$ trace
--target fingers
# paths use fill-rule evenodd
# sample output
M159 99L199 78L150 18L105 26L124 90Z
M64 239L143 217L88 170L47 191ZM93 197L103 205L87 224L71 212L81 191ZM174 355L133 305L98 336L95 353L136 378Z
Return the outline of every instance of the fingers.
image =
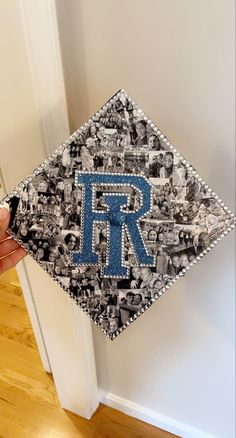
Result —
M10 217L9 211L5 208L0 208L0 242L4 237L5 239L9 223Z
M26 254L25 250L23 248L19 247L14 251L14 252L4 258L3 257L0 261L0 274L15 266Z
M15 266L26 254L26 251L22 248L19 245L15 240L9 237L7 230L9 225L10 217L9 211L5 208L0 208L0 274Z
M7 240L0 242L0 259L7 256L10 253L16 250L19 246L19 245L14 239L10 238L7 239Z

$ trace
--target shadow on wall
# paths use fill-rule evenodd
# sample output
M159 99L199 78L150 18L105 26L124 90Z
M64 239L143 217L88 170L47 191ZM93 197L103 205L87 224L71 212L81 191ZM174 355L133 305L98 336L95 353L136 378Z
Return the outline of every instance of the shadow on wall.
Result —
M84 34L82 14L80 2L74 1L73 7L68 7L68 3L63 0L57 0L56 4L58 24L58 28L61 50L65 84L67 100L68 111L70 131L72 133L80 127L90 116L88 102L88 86L86 72L86 58L84 38ZM76 35L72 32L76 28ZM70 62L72 58L74 62ZM69 46L70 51L67 50Z

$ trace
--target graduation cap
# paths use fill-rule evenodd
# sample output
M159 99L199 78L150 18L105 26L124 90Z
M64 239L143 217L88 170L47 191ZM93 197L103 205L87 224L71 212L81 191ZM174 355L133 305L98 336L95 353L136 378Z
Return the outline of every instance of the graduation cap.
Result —
M92 117L63 143L58 149L41 164L10 193L2 200L1 205L8 204L11 216L9 231L11 235L69 295L78 305L103 331L112 340L148 309L176 281L182 276L234 227L235 223L234 215L225 205L191 165L176 149L167 138L143 111L126 91L120 90ZM141 221L145 220L147 228L156 222L159 226L167 220L172 221L174 230L181 229L178 216L173 208L167 210L165 219L156 212L154 220L152 216L153 205L157 203L161 206L163 200L156 187L164 181L170 188L169 198L164 202L171 203L172 207L179 204L175 183L181 181L174 176L181 162L185 170L185 178L180 182L183 186L182 201L186 201L194 213L187 216L188 225L194 232L194 240L190 262L187 255L177 275L171 268L171 248L178 250L177 242L157 243L163 250L160 256L148 250L141 225ZM65 281L54 269L47 269L47 263L51 266L54 261L36 258L37 243L29 250L28 241L33 238L30 229L32 225L41 229L40 239L49 242L50 250L59 256L61 270L64 267L69 280L73 274L73 269L77 267L83 271L92 267L94 275L94 291L89 291L82 273L80 280L80 288L87 291L86 298L77 299L69 291L69 281ZM96 318L89 314L90 302L94 294L101 297L101 303L97 305L101 316L111 308L112 304L102 302L102 294L108 289L117 292L116 314L117 318L117 329L103 327L96 311ZM150 301L139 310L130 312L127 304L127 321L122 323L119 305L128 292L136 289L138 283L140 292L150 291ZM160 172L161 178L153 177L151 168L157 145L147 140L154 135L158 140L158 147L164 157ZM151 289L152 277L157 272L166 277L165 285L159 290ZM106 228L106 239L102 248L98 244L96 230L97 223ZM145 164L141 167L135 166L136 158L145 145ZM50 223L55 225L57 232L53 239L48 237L44 228ZM78 211L80 220L75 223L70 212L70 206L77 207L78 203L82 206ZM132 247L135 258L125 257L125 242ZM96 192L101 194L102 202L98 210L96 207ZM114 162L114 154L120 158L119 169ZM46 193L48 202L43 204L41 195ZM104 160L96 160L98 151ZM50 195L54 196L52 205ZM204 204L206 197L210 202ZM65 237L70 233L70 239Z

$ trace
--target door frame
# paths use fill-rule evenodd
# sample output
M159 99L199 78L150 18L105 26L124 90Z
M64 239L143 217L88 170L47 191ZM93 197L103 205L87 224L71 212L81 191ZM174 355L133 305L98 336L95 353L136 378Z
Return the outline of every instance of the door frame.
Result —
M62 407L88 419L93 415L99 403L95 358L91 325L91 321L56 284L47 283L50 279L45 279L45 285L52 290L46 295L41 293L33 277L35 271L37 275L47 275L41 272L41 268L33 266L28 257L18 265L17 269L40 354L45 371L52 373L59 400ZM64 140L70 136L61 56L58 32L55 0L40 0L40 2L33 2L29 0L18 0L20 14L34 93L44 143L45 157L52 153ZM55 306L55 300L57 306L61 307L59 312L43 311L49 307ZM63 314L63 328L59 318L58 313ZM62 339L61 333L66 333L66 339ZM65 345L69 344L64 357ZM61 336L57 336L57 329ZM44 302L46 298L50 302Z

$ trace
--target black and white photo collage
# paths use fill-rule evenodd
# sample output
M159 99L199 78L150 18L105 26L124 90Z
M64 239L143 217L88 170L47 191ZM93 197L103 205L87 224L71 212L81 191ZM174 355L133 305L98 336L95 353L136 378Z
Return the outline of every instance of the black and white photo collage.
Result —
M159 137L128 99L122 96L101 115L96 118L67 146L38 173L17 195L10 199L11 222L10 227L13 233L32 257L75 298L76 302L110 335L114 333L139 311L158 296L158 291L169 283L184 268L217 237L230 219L218 203L189 172L177 155L173 153ZM156 267L142 267L138 265L134 247L127 235L123 243L126 265L130 267L130 278L102 278L100 266L72 266L71 261L71 251L80 250L81 230L82 189L75 185L75 172L80 171L134 174L143 175L149 179L153 186L153 206L151 212L139 221L143 239L149 254L156 256ZM106 223L94 225L94 244L102 265L106 263L108 237ZM130 210L138 208L140 201L140 194L130 186ZM96 190L95 199L96 210L104 209L102 190ZM114 187L109 187L107 191L115 191Z

